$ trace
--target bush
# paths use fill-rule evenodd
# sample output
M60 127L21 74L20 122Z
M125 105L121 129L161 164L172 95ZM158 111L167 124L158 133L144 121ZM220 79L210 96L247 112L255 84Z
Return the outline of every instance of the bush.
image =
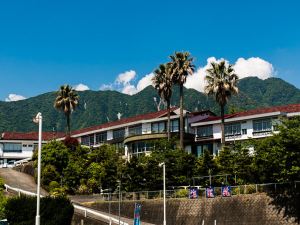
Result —
M73 138L69 136L67 136L63 141L64 145L71 150L75 150L76 148L79 144L78 140L75 138Z
M41 208L40 212L41 220L41 225L70 225L73 217L74 209L69 199L62 197L53 198L49 197L41 198ZM6 217L9 223L15 225L30 225L35 224L36 210L36 197L21 196L19 197L10 198L7 202L5 212Z
M176 190L175 194L176 192L176 197L179 198L184 198L188 197L189 193L189 190L185 189L178 189L180 190Z
M60 187L59 183L56 181L51 181L49 184L49 190L51 191L55 189Z

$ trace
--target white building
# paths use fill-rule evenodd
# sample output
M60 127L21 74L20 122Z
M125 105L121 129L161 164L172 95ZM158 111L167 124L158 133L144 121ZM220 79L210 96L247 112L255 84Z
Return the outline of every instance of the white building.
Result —
M272 135L273 132L276 132L276 128L279 122L281 117L289 118L300 114L300 104L273 107L257 109L225 115L225 141L230 142L246 140L252 138L263 138ZM193 122L189 125L195 130L195 145L194 154L197 156L201 156L206 149L216 156L221 147L221 118L217 116L210 116L210 117Z
M154 149L153 140L156 140L167 137L167 110L166 110L139 115L78 130L72 132L71 136L77 139L83 145L91 147L98 147L102 144L107 143L115 146L124 149L124 155L128 159L132 156L138 156L141 154L148 154ZM225 142L231 142L245 140L252 138L263 138L271 135L276 129L280 117L292 117L300 114L300 104L257 109L225 115ZM208 110L199 112L189 112L184 109L184 147L186 151L200 157L206 149L216 156L221 148L221 126L220 128L221 118ZM0 164L8 163L12 163L18 160L32 157L33 151L37 145L38 141L38 132L25 133L5 132L1 134L0 143ZM171 108L171 136L179 136L179 108ZM43 132L43 144L52 139L63 140L65 133Z
M37 148L38 144L38 132L30 132L26 133L14 132L5 132L1 134L0 141L0 165L12 164L17 161L22 159L31 158L34 150ZM50 132L43 132L42 135L43 143L45 143L50 140L58 137L56 133Z

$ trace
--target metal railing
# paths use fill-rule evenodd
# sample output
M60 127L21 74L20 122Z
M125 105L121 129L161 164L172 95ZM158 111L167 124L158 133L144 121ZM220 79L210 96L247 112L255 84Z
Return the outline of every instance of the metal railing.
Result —
M91 209L86 207L80 206L74 203L72 203L75 209L79 211L81 211L84 216L84 217L88 217L89 214L102 220L110 222L110 221L115 224L127 225L129 224L123 221L120 221L120 224L118 219L109 215L107 215L98 211L94 210ZM31 192L18 188L12 187L6 184L4 184L6 191L11 192L12 192L19 195L20 196L21 194L29 196L37 196L37 194L33 192ZM41 195L39 196L43 197L45 196Z
M300 187L300 181L297 181L293 183L275 183L257 184L239 185L235 186L231 186L231 196L239 195L261 193L276 193L288 189ZM133 201L140 200L163 199L163 190L157 191L151 191L129 192L121 192L121 201ZM166 190L166 196L168 199L189 198L189 192L188 188L181 188L183 189ZM99 201L119 201L119 193L104 193L100 194L95 194L90 197ZM197 186L198 188L198 194L199 198L206 198L206 188ZM215 197L222 197L221 187L214 187ZM82 198L86 198L87 196L83 194Z

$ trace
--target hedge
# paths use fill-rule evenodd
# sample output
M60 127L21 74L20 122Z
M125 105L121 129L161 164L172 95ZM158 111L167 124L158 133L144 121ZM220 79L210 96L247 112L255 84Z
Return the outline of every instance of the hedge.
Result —
M70 200L65 197L54 197L56 198L48 197L41 198L40 213L40 225L71 225L71 223L74 211L74 208ZM6 217L10 225L31 225L35 224L36 210L36 197L30 197L21 195L23 196L11 198L7 202L5 211Z

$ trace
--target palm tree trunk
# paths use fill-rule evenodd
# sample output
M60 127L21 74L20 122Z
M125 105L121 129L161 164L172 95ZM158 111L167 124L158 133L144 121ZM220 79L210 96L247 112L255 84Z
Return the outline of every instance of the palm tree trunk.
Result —
M167 117L168 115L167 128L167 133L168 141L170 141L170 100L167 100L167 107L168 113Z
M70 114L66 114L67 120L67 135L70 136Z
M180 147L183 151L184 147L183 141L184 129L183 113L183 84L180 84Z
M221 136L222 134L221 139L221 149L222 147L222 150L225 145L225 130L224 132L225 128L225 124L224 113L224 105L221 105Z

